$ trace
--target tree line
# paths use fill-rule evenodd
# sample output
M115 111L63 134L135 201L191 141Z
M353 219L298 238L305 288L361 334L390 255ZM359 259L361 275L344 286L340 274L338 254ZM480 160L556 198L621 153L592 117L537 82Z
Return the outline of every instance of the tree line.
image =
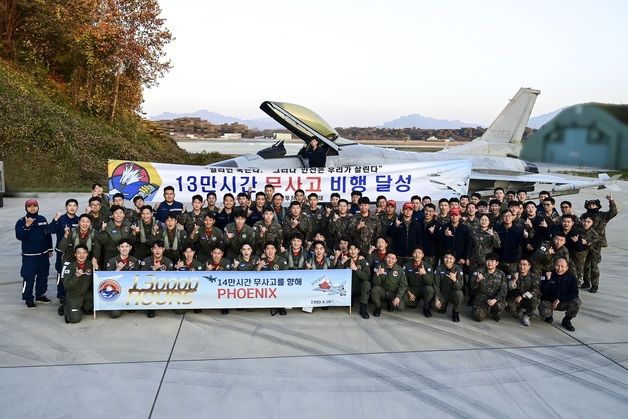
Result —
M157 0L0 0L0 55L17 67L51 83L71 100L74 106L92 115L114 120L117 115L139 111L142 103L142 88L156 85L158 81L171 67L171 62L165 58L165 47L173 38L171 32L167 29Z

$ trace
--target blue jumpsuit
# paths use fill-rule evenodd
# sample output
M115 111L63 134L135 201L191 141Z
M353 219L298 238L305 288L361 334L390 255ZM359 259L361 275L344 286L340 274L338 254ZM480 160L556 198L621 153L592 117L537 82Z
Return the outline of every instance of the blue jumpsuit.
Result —
M56 256L55 269L57 273L57 298L62 299L65 297L65 293L63 283L61 279L61 274L63 270L63 252L60 250L59 245L64 236L66 226L73 230L78 226L79 217L75 215L74 217L70 218L67 213L60 216L58 220L52 220L48 226L48 233L56 235L56 244L55 248Z
M53 251L51 234L48 231L48 223L45 217L40 215L27 213L25 217L19 219L16 224L15 228L16 238L22 242L22 260L21 275L23 279L22 298L25 301L34 301L33 290L35 286L35 296L38 298L44 296L47 290L47 284L50 264L48 253ZM26 218L32 218L34 220L30 227L26 227Z

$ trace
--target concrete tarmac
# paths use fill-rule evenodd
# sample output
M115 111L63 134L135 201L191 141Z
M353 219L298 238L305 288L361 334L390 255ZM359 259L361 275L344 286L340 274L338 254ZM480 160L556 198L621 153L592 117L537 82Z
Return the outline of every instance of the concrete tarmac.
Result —
M142 312L124 313L120 319L110 319L106 313L84 317L79 324L67 325L57 313L58 302L28 310L21 300L20 246L14 235L15 220L24 215L24 198L6 198L0 217L0 418L170 418L174 417L275 418L413 418L434 415L441 417L576 417L625 418L628 407L628 284L625 273L628 256L628 182L620 182L623 191L615 194L621 213L607 225L609 247L604 250L599 293L580 292L583 307L573 323L577 331L571 333L559 326L563 315L558 312L552 326L535 316L529 329L505 315L499 324L490 319L480 323L473 321L465 304L460 323L453 323L448 313L427 319L417 310L394 313L383 312L380 318L361 319L355 306L352 316L345 309L316 310L311 314L289 309L287 316L270 316L268 310L234 311L226 316L215 310L179 315L163 310L150 320ZM38 194L42 214L50 220L70 195L79 198L81 212L87 205L87 194ZM566 197L580 214L585 199L599 198L607 210L606 190L593 190ZM55 277L52 265L47 296L55 297Z

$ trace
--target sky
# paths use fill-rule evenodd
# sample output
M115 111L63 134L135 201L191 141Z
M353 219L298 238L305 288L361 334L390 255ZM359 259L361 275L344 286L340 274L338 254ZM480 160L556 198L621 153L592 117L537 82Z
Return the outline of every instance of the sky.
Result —
M156 87L145 90L143 110L148 116L165 112L191 112L202 109L247 119L266 116L258 107L265 99L297 103L313 109L333 126L374 126L401 116L417 113L434 118L453 119L488 125L520 87L530 87L541 90L532 115L544 114L569 105L586 102L628 103L628 2L619 0L576 1L446 0L358 0L159 0L166 26L176 38L166 49L173 68Z

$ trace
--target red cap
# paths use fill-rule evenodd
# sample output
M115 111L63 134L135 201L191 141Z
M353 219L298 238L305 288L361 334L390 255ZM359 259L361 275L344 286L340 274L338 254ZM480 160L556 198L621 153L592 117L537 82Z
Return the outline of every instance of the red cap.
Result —
M449 215L460 215L461 213L459 208L453 208L449 211Z
M394 207L396 207L396 201L392 200L388 200L386 203L387 206L390 205Z
M405 202L403 206L403 210L408 209L406 208L414 209L412 203L408 202Z
M39 202L35 199L27 199L25 203L25 207L27 207L33 205L39 206L38 203Z

